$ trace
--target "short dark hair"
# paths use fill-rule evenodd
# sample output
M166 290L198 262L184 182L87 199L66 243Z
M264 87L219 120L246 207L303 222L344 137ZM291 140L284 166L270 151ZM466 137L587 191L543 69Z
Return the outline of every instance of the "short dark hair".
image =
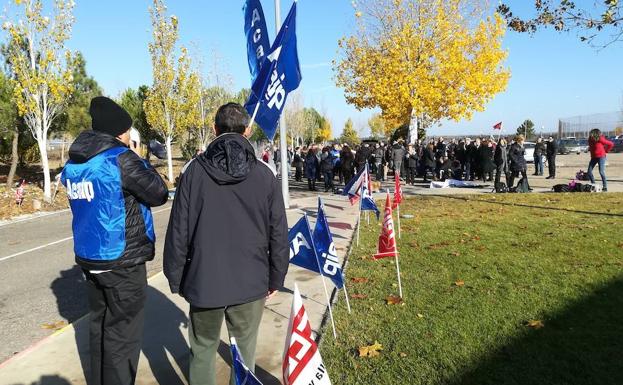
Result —
M250 118L244 107L237 103L231 102L219 107L215 116L215 126L218 135L231 132L236 133L243 134L248 126Z

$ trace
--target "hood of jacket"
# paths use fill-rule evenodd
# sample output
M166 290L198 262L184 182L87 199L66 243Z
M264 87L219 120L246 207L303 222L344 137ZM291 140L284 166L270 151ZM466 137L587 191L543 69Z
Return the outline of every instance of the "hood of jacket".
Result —
M114 137L108 134L101 132L92 130L88 130L79 134L70 147L69 152L69 158L76 163L84 163L95 156L111 148L124 146L126 145Z
M205 171L217 184L222 185L236 184L245 180L257 164L258 160L255 156L255 152L250 142L243 136L236 133L225 133L216 138L208 147L205 152L196 159Z

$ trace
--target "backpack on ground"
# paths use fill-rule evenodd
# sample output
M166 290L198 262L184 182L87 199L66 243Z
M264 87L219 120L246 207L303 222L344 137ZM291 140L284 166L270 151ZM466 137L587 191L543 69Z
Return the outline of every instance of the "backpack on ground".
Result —
M582 181L586 181L590 180L588 173L582 170L581 170L576 173L576 179Z
M586 184L578 183L576 182L570 190L572 192L592 192L596 191L594 186L590 184Z
M499 183L495 183L495 187L494 188L496 193L507 193L509 192L509 188L507 187L505 183L501 182L497 182Z
M527 179L525 178L521 178L519 182L515 188L515 192L520 193L526 193L530 192L530 191Z
M569 192L571 191L569 185L565 184L557 184L552 187L552 190L557 193L564 193Z

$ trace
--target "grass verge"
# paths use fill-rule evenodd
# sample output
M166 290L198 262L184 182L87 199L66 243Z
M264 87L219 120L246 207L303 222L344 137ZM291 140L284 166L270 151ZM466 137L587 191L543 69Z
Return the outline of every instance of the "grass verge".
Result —
M353 314L348 314L343 300L336 305L334 312L338 334L337 342L326 333L320 349L334 384L623 384L623 240L620 233L623 222L623 194L511 194L498 196L420 197L406 200L401 207L401 214L413 214L413 219L402 219L402 237L398 242L405 304L387 304L387 296L398 294L394 259L372 260L381 223L362 224L360 247L353 247L346 273ZM359 357L359 348L378 342L384 347L377 357Z

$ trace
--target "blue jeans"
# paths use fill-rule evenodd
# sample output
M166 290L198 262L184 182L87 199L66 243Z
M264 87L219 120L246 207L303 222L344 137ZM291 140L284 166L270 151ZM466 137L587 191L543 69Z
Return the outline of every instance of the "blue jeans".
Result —
M540 156L534 156L535 171L535 175L543 175L543 171L544 167L543 162L543 157L539 155Z
M605 172L605 168L606 158L605 156L600 158L591 158L589 163L587 172L591 183L595 184L595 180L593 174L593 168L598 165L601 178L603 186L603 189L607 189L607 182Z

